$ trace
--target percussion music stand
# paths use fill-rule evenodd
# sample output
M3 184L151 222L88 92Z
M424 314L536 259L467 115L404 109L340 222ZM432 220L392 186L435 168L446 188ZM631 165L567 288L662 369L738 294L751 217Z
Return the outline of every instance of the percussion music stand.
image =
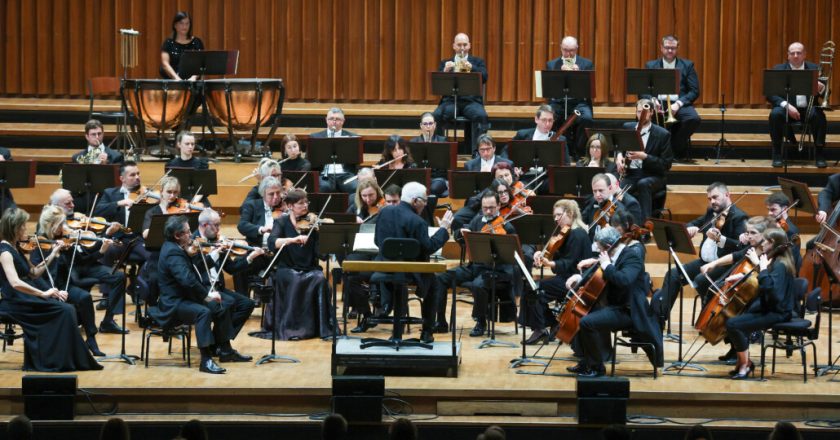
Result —
M590 100L594 94L594 83L592 79L594 70L565 71L561 70L544 70L537 72L537 85L539 88L537 95L547 98L558 100L562 100L564 109L563 120L568 119L569 115L568 101L571 99L586 100Z
M0 214L4 213L6 208L5 203L6 198L5 195L8 189L13 188L30 188L35 186L36 170L36 161L26 160L28 161L0 161Z
M326 255L331 254L342 257L340 261L344 261L348 255L352 252L356 235L359 231L360 225L356 223L325 223L319 226L319 254ZM332 281L333 293L333 321L335 326L332 337L333 343L335 344L338 332L337 309L337 290L338 280L334 277ZM343 337L347 338L347 318L343 313L343 325L344 323ZM326 266L326 272L330 275L330 259L327 259ZM342 279L343 286L346 286L346 275L342 272ZM347 303L346 288L344 291L343 301Z
M457 142L409 142L408 146L413 158L419 167L443 170L454 170L457 166Z
M519 164L524 171L534 168L541 171L550 165L566 165L566 146L564 141L544 141L522 140L513 140L508 145L508 157L514 164Z
M182 190L181 194L183 198L190 200L195 196L198 189L201 188L201 194L205 196L213 195L218 193L217 184L217 175L215 169L201 170L190 168L171 167L167 169L172 177L177 179ZM206 207L209 204L205 203Z
M677 255L679 253L693 256L696 251L684 224L682 223L659 219L649 219L654 223L653 235L657 248L669 252L668 269L666 273L670 273L672 267L675 263L679 271L679 278L685 279L692 288L696 288L692 280L687 274ZM677 341L679 345L677 361L672 363L663 370L677 369L680 374L684 368L690 368L700 371L706 371L704 367L685 362L683 358L683 292L683 283L679 281L679 314L680 320ZM670 322L670 312L667 320Z
M326 165L342 165L347 173L347 167L357 166L363 163L363 139L360 137L350 137L319 138L309 137L307 140L306 158L311 162L312 169L325 169ZM334 188L338 189L337 174L325 174L322 171L321 175L326 177L332 181Z
M779 70L765 69L763 77L763 92L765 96L784 96L786 102L790 103L791 96L795 99L797 95L811 96L815 95L818 88L817 70ZM785 145L786 141L783 140L782 151L782 159L784 166L784 173L787 174L787 149ZM785 129L790 125L789 113L785 110Z
M407 168L394 170L384 169L378 169L374 170L377 182L383 182L381 186L385 186L389 184L395 184L401 187L410 182L417 182L423 184L427 189L430 188L431 175L431 168Z
M204 141L205 128L208 128L215 142L216 135L205 97L205 75L235 75L237 70L239 53L238 49L228 51L184 51L179 64L179 76L186 78L197 75L196 85L199 93L193 94L189 109L195 109L195 99L201 99L201 105L203 114L202 141ZM189 118L185 118L184 127L188 122Z
M320 212L329 198L329 203L325 212L345 213L348 207L349 195L346 193L309 193L307 197L310 204L309 209L310 212Z
M293 183L296 188L304 188L309 193L318 193L320 189L319 180L319 171L282 171L283 177L288 179Z
M480 233L465 231L463 235L470 262L490 266L490 271L486 276L490 278L491 288L488 304L490 308L490 322L488 328L489 338L482 341L479 345L479 349L490 347L506 347L515 348L517 344L495 340L496 305L498 305L496 291L499 275L496 269L499 264L516 265L514 254L521 253L521 248L518 235L514 234L503 234Z
M454 142L458 143L457 131L458 101L458 96L483 96L482 85L482 75L478 72L466 72L462 73L450 72L430 72L431 93L442 97L451 96L454 102L453 111L453 120L456 123L454 133Z
M457 171L449 170L450 198L457 199L467 199L480 193L490 185L493 179L493 173L476 171Z
M590 167L564 166L548 166L549 180L549 192L552 194L564 195L565 194L573 194L579 197L592 195L591 184L594 175L604 172L604 168Z
M114 187L119 185L119 171L120 165L116 164L88 164L66 163L62 165L62 187L70 192L75 193L84 194L86 202L86 209L89 209L91 204L91 193L100 194L106 189Z

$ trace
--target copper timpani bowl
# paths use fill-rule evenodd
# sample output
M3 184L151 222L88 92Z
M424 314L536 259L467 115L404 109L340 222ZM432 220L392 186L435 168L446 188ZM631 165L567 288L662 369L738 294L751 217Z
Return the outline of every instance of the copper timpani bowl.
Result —
M157 79L125 79L124 93L125 98L133 113L143 120L146 126L159 130L165 130L177 128L187 115L192 95L191 82Z
M275 112L282 93L282 80L278 79L214 79L205 81L205 96L210 114L224 124L229 124L234 130L251 130L258 126L264 125Z

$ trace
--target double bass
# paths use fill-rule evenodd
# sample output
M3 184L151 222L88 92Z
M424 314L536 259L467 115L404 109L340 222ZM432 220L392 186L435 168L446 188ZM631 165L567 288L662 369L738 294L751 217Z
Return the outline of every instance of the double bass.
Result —
M811 291L817 287L821 287L823 294L823 303L832 302L831 306L840 305L840 285L831 282L826 270L830 269L836 274L840 273L840 262L837 251L840 246L840 224L840 203L837 203L832 212L822 225L819 233L814 240L814 247L807 250L802 260L802 264L798 276L809 281L808 290Z

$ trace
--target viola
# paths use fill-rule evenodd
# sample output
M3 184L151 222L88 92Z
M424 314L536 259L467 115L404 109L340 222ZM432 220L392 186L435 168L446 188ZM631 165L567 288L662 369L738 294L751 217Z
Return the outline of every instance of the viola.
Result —
M546 245L544 246L543 257L548 260L551 260L562 247L564 244L571 231L571 226L563 226L559 232L551 237Z
M490 233L500 235L504 235L507 233L504 227L506 220L502 216L498 216L489 222L488 222L481 228L480 233Z

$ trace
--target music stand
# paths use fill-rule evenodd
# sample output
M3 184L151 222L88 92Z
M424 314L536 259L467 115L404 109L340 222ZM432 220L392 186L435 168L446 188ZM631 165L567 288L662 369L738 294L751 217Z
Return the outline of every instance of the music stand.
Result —
M455 73L457 72L430 72L430 78L432 94L440 96L451 96L454 102L453 121L457 121L458 113L458 96L483 96L482 87L482 77L481 73L477 72ZM455 138L456 145L458 141L457 132L457 125L456 125L454 138Z
M331 212L342 213L347 212L349 196L347 193L310 193L306 195L310 204L309 209L310 212L320 212L329 198L330 201L325 212Z
M537 84L542 93L536 95L557 100L562 100L564 104L564 113L563 120L567 119L569 115L568 103L569 99L590 100L594 94L593 70L566 71L560 70L544 70L536 72L538 79Z
M36 161L26 160L28 161L0 161L0 215L5 211L5 195L7 190L11 188L30 188L35 186L36 168Z
M657 248L669 252L668 269L666 273L670 273L672 267L675 263L679 269L679 278L684 278L691 287L695 288L692 281L685 272L676 253L695 255L695 249L684 224L682 223L659 219L649 219L654 223L653 235ZM679 280L679 312L680 320L677 341L679 345L677 361L664 368L664 372L676 368L680 372L687 367L702 371L707 371L703 367L684 362L682 349L683 341L683 284ZM668 318L670 322L670 312Z
M791 103L790 99L799 95L812 96L816 94L818 70L781 70L765 69L763 77L763 92L765 96L784 96L786 102ZM784 173L787 173L787 149L783 144L782 159L784 166ZM789 126L789 113L785 110L785 127Z
M284 178L288 179L293 183L296 188L304 188L309 193L318 193L320 189L319 172L317 171L283 171L282 173Z
M777 178L782 191L788 198L791 204L798 202L795 211L801 210L806 213L815 214L818 212L818 206L807 184L780 177Z
M515 348L516 344L495 340L496 300L496 287L498 283L499 274L496 270L498 264L516 264L514 254L522 252L518 236L514 234L499 235L501 234L479 233L465 231L463 235L469 259L472 263L483 264L491 267L488 276L490 278L491 288L490 297L488 303L490 307L490 323L488 327L489 337L479 344L478 349L497 346ZM516 282L511 279L511 283Z
M191 97L188 109L196 109L195 101L200 98L203 115L202 141L204 141L205 128L209 129L214 141L216 137L210 113L207 106L205 80L205 75L235 75L237 70L239 50L229 51L185 51L181 57L178 75L182 78L187 78L197 75L196 85L198 92ZM185 118L184 125L188 123L189 118Z
M595 134L602 134L612 146L612 150L617 154L620 150L622 152L629 151L644 151L644 145L641 138L641 134L636 129L625 129L587 128L586 131L587 138Z
M566 154L566 145L564 141L544 141L522 140L513 140L508 145L508 157L513 163L518 164L525 172L532 168L543 169L550 165L567 165L565 160Z
M526 205L532 208L533 212L542 214L553 213L554 204L559 200L566 199L574 200L579 206L583 206L588 198L589 197L575 197L556 195L548 195L542 196L536 195L538 196L530 196L526 201Z
M488 172L470 171L457 171L449 170L450 198L457 199L467 199L480 193L490 185L493 179L493 174Z
M409 142L408 146L412 156L420 168L429 168L441 170L454 170L457 166L457 142Z
M326 255L333 254L342 258L338 261L344 261L348 255L352 252L356 235L359 231L361 225L355 223L325 223L320 226L319 231L319 254ZM336 343L338 330L337 314L337 290L338 280L334 277L332 281L333 286L333 319L335 324L335 328L332 339L334 344ZM347 330L346 327L347 323L346 314L343 314L343 321L344 327L343 336L346 337ZM327 259L326 266L327 275L330 273L330 259ZM343 281L343 286L346 286L346 274L342 273Z
M121 339L121 350L119 354L106 356L99 359L99 361L116 360L123 361L130 365L135 365L135 361L141 358L139 356L126 354L126 336L127 332L124 331L120 333ZM130 255L132 249L137 243L142 241L142 235L138 235L129 241L113 266L110 274L115 274L119 268L125 269L127 259ZM126 324L128 308L123 297L124 306L121 321L122 328L126 330ZM136 315L139 319L140 305L140 301L135 299L136 311ZM128 275L126 270L126 275L123 279L123 286L126 287L128 280Z
M170 217L178 215L186 216L191 232L194 232L198 227L198 219L199 213L195 212L188 212L190 213L166 214L160 214L152 215L148 234L145 240L145 246L148 251L158 251L162 248L165 238L163 235L163 230L166 222Z
M347 173L347 168L357 166L363 163L363 139L360 137L346 137L320 138L308 137L307 142L306 157L310 161L312 168L322 170L327 165L342 165ZM333 182L333 187L338 187L337 174L324 175Z
M216 169L199 170L190 168L173 167L166 170L170 171L170 176L175 177L179 182L182 198L190 200L195 196L199 188L206 201L209 195L218 194ZM209 203L203 203L209 207Z
M431 168L406 168L393 170L383 169L378 169L374 170L375 175L377 182L384 182L379 186L383 187L389 184L395 184L401 187L410 182L417 182L423 184L428 189L430 188L431 174Z
M626 82L626 93L639 95L641 97L655 97L661 94L679 94L680 74L680 69L653 69L625 68Z
M119 171L120 165L116 164L88 164L64 163L61 170L62 176L62 187L67 190L73 193L85 194L87 208L91 208L91 193L101 194L105 189L119 185Z
M591 195L592 191L591 187L594 176L600 173L604 172L604 168L592 167L562 166L548 166L549 180L549 193L558 195L571 194L576 195L578 198Z

